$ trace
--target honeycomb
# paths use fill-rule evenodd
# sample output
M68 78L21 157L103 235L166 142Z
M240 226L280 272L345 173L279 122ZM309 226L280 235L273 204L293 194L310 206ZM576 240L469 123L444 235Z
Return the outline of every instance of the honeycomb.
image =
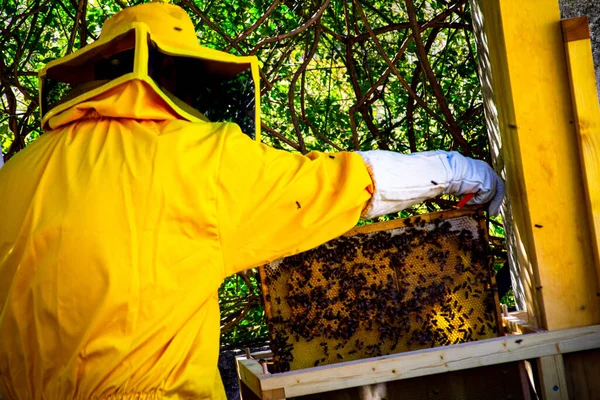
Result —
M275 373L431 347L435 347L495 337L501 334L500 329L498 301L488 247L485 217L479 208L448 211L358 227L347 234L312 250L274 262L260 269L265 309L271 342Z

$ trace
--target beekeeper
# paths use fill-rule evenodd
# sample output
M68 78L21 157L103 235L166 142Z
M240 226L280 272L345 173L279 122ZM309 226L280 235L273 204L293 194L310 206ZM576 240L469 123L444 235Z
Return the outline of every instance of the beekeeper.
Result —
M497 214L503 195L503 184L488 165L453 152L440 151L405 155L384 151L294 154L273 149L241 132L259 136L257 58L238 57L199 46L192 22L181 8L170 4L152 3L126 8L105 22L99 41L47 65L40 73L40 102L44 134L0 168L0 388L6 399L176 399L225 398L217 367L219 348L219 324L218 287L228 275L312 248L349 231L361 217L368 218L398 211L426 199L446 193L460 195L475 193L474 203L490 203L490 213ZM222 106L225 94L241 101L239 113ZM210 122L227 119L234 122Z

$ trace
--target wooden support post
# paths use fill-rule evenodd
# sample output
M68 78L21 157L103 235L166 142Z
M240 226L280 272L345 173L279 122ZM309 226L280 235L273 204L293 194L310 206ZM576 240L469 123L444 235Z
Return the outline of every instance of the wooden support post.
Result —
M541 391L545 400L568 400L569 398L564 366L562 355L555 355L540 357L538 360L538 364L540 371L541 387L542 385Z
M533 374L530 362L528 361L522 361L519 365L519 370L522 388L523 400L532 400L532 394L534 395L536 400L539 399L538 398L535 386Z
M600 296L600 111L596 89L596 82L590 37L590 33L587 16L561 20L569 75L572 102L575 116L574 120L581 159L581 164L586 191L586 202L590 224L589 228L594 250L596 273L596 277L598 284L596 296Z
M252 392L260 398L262 398L262 391L260 381L260 379L263 375L263 371L262 367L259 362L253 359L249 358L244 360L242 359L238 360L238 367L240 378Z
M587 225L587 214L582 215L580 204L585 197L572 109L558 4L557 0L470 0L476 34L488 129L492 136L492 147L497 148L496 167L505 167L508 197L512 208L513 221L507 221L513 231L511 239L527 304L530 324L539 321L540 328L557 329L600 323L600 302L597 293L592 245Z

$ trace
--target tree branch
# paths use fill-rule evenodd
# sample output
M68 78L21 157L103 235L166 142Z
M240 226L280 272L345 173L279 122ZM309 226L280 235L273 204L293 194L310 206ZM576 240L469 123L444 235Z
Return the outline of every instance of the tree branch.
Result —
M74 23L68 43L66 53L67 55L71 53L74 45L76 34L77 34L79 25L82 18L82 14L86 8L84 4L88 0L81 0L77 3L75 3L75 0L72 0L72 4L76 6L77 11L74 19ZM85 14L84 17L85 19Z
M314 39L311 49L305 57L304 62L294 75L290 83L288 93L288 104L291 115L292 121L298 140L300 151L304 155L307 151L302 133L299 127L298 119L296 114L294 98L296 84L301 75L305 70L313 58L317 49L321 32L318 26L316 27Z
M331 29L324 25L323 25L321 19L319 22L322 32L323 33L331 36L337 39L342 42L346 42L346 37L337 33ZM294 5L299 3L293 3L289 0L283 0L283 4L284 4L297 15L305 20L308 18L304 12L300 9L298 7L294 7Z
M430 21L421 27L421 31L427 29L439 22L442 21L449 15L456 11L456 10L468 0L458 0L458 2L441 13L437 15ZM363 104L375 91L388 77L393 72L391 67L388 67L377 82L361 97L357 104ZM406 39L392 61L394 65L398 63L411 42L413 37L413 32ZM435 117L435 114L431 116Z
M86 16L87 14L87 10L88 0L83 0L83 10L81 15L80 28L80 48L86 47L87 43L87 20Z
M426 26L429 28L442 28L465 29L472 29L472 26L467 24L450 22L435 22L431 23L423 22L419 22L419 26ZM392 24L382 27L373 29L374 34L378 36L382 34L394 31L404 30L410 28L410 23L406 22L401 23L396 23ZM348 38L354 42L359 42L367 40L371 38L368 32Z
M322 14L329 5L332 0L325 0L321 7L316 11L312 17L300 26L284 34L279 35L261 40L250 52L250 54L255 54L260 48L266 44L280 41L297 35L301 33L309 27L314 23L320 18Z
M310 121L306 114L305 99L306 92L305 87L306 69L302 72L301 83L301 91L300 95L301 115L302 120L309 128L314 135L328 144L334 149L338 151L343 151L342 149L330 140L315 127Z
M455 141L463 151L465 155L470 156L472 153L472 148L462 135L462 128L456 122L449 108L446 100L439 85L428 60L427 52L421 38L421 30L417 20L416 9L413 0L406 0L407 10L415 44L417 49L417 55L424 73L432 87L433 92L449 126L449 130Z
M261 128L266 131L277 139L285 143L291 147L298 151L300 151L300 146L297 144L286 138L280 133L278 132L274 129L268 126L263 122L261 122Z
M407 134L409 141L410 148L411 152L416 152L417 150L415 134L414 129L414 98L409 95L407 105L407 113L406 111L408 127L407 128ZM431 47L440 30L439 28L434 28L430 34L426 43L425 48L426 52L429 53ZM414 72L411 84L411 88L416 92L417 86L418 86L421 69L417 67Z
M280 2L280 0L275 0L262 15L258 18L256 22L247 29L229 45L225 49L225 51L229 51L232 47L238 44L258 28L263 21L276 9Z
M398 70L394 63L390 59L374 34L364 13L358 4L358 0L353 0L354 3L364 24L372 38L378 52L384 59L401 84L408 92L410 96L414 97L416 102L423 108L429 112L439 123L447 129L450 129L447 123L428 107L428 106L412 89Z

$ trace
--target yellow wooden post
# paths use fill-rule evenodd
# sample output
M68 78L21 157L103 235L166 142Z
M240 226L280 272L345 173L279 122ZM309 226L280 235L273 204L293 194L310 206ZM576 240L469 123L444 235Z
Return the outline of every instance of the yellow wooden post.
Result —
M530 320L547 329L556 329L600 323L600 307L592 247L587 218L581 207L585 194L581 172L577 139L575 135L567 69L560 25L560 15L557 0L471 0L474 24L476 29L481 74L488 125L491 136L492 150L497 150L497 168L504 166L509 200L512 208L512 238L522 284L525 292Z
M580 154L582 162L581 164L586 191L586 204L589 215L590 229L595 257L596 277L600 288L600 111L596 89L596 82L590 37L590 33L587 16L562 20L562 25L570 82L571 96L575 117L575 123Z

